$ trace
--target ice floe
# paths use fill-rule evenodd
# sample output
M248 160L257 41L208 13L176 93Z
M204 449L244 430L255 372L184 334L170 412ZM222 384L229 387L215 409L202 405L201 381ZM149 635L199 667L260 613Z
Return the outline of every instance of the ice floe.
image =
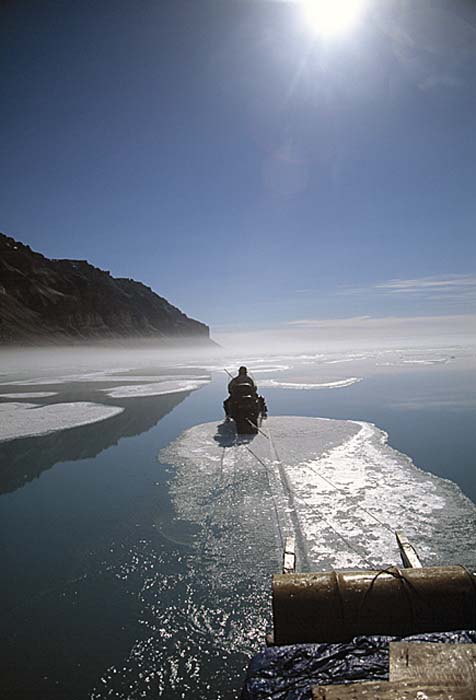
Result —
M260 382L260 387L306 390L312 390L330 388L344 388L362 381L362 378L356 377L351 377L345 379L327 382L313 383L285 382L272 379L268 380L264 380Z
M450 360L447 358L436 358L434 359L412 359L402 360L402 364L415 364L415 365L419 364L424 365L447 364Z
M149 384L127 385L117 387L103 390L110 398L127 398L152 396L191 391L199 388L208 383L209 379L196 379L190 380L176 379L174 380L157 382Z
M337 359L326 360L324 364L338 364L352 362L360 361L368 359L368 355L353 355L349 356Z
M24 392L22 393L12 393L0 394L0 398L16 399L29 398L45 398L57 395L57 392Z
M124 374L113 373L105 371L91 373L56 376L53 375L28 379L12 380L8 382L0 383L0 386L12 385L16 386L47 385L53 385L71 383L116 383L130 381L144 381L148 382L157 381L162 381L170 379L197 379L209 380L209 376L205 375L199 376L191 374L165 374L161 373L138 375L124 373Z
M258 367L249 369L249 373L252 374L271 373L285 371L290 369L290 365L269 365L271 366Z
M11 385L19 386L44 385L51 385L78 382L86 382L103 381L109 379L112 373L102 370L94 372L60 375L50 374L42 376L32 377L25 379L10 379L10 381L0 383L0 386Z
M277 544L287 534L293 534L297 539L301 570L383 567L400 562L394 532L402 528L414 542L425 565L452 564L476 565L476 508L454 483L439 478L416 467L409 458L388 446L386 433L369 423L298 417L272 417L261 427L268 437L260 434L252 438L236 438L231 428L211 423L193 427L160 455L177 469L171 488L177 515L200 526L207 522L206 537L207 559L220 558L221 575L226 576L227 562L225 553L235 552L230 565L252 548L258 526L263 537L263 528L275 528ZM230 529L221 515L233 512L234 530ZM241 544L236 541L238 525L246 533Z
M0 404L0 442L31 436L36 436L101 421L112 417L124 411L122 407L109 406L88 402L59 403L41 407L35 404L14 402Z

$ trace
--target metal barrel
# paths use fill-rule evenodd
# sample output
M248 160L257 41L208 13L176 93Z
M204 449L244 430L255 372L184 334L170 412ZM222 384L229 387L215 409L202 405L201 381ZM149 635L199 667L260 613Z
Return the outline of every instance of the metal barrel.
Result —
M384 634L400 636L421 632L476 629L476 577L461 566L412 569L401 569L394 567L380 571L334 571L323 573L277 574L273 576L273 605L274 643L279 645L314 642L341 642L349 640L358 635Z

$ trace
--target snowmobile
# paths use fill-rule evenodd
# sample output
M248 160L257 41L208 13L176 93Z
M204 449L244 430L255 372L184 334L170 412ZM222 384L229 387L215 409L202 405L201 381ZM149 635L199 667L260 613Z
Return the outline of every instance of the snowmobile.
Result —
M257 434L262 419L267 417L267 409L264 397L257 395L256 392L247 391L240 396L230 399L228 406L227 416L235 421L237 434Z

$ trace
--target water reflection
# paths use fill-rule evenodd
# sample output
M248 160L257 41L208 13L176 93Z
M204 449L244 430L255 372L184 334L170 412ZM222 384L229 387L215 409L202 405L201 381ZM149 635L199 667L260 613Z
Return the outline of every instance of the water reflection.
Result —
M140 592L140 618L141 631L126 657L118 664L108 667L91 693L91 700L113 697L123 698L154 697L179 698L198 689L202 696L215 700L234 697L250 655L262 645L270 613L270 574L279 569L282 543L279 538L266 470L255 458L247 446L252 441L265 442L262 436L237 436L232 423L195 425L159 454L160 461L171 466L168 488L171 510L156 509L154 528L162 541L134 547L118 573L128 582L138 568L144 572L136 587Z
M123 412L97 424L91 424L39 436L8 441L0 445L0 494L14 491L36 478L59 462L92 459L124 437L131 437L142 434L150 429L188 397L191 392L180 393L149 397L111 400L100 396L103 404L124 407Z

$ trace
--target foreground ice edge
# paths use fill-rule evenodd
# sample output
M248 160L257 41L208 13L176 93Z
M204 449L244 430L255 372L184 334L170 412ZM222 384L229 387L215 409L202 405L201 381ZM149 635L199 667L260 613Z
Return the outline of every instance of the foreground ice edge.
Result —
M267 503L265 494L259 507L271 509L276 505L280 521L278 529L297 536L308 566L318 570L326 568L368 568L398 564L399 556L394 534L395 529L404 529L418 547L425 565L462 564L472 567L476 565L476 507L453 482L439 478L416 467L410 458L389 446L387 433L370 423L312 418L272 417L262 426L272 440L259 435L251 442L220 445L216 440L217 423L196 426L187 431L161 453L161 457L178 469L172 487L177 515L200 525L206 516L203 505L227 476L234 481L239 477L244 480L261 468L259 461L266 466L271 491ZM243 518L253 517L243 510Z
M210 688L210 668L233 668L237 658L247 659L262 647L264 632L270 621L270 575L279 571L283 560L278 527L286 528L293 508L308 551L309 569L366 568L361 556L370 557L373 565L398 564L400 558L392 530L385 530L375 539L376 522L357 507L362 506L382 518L390 528L403 526L416 544L425 563L475 563L476 510L455 485L416 468L410 459L387 446L385 433L369 423L323 419L272 416L262 427L271 437L275 450L263 435L238 441L228 426L214 422L193 426L160 452L158 469L166 468L175 517L157 510L153 527L158 538L172 544L170 559L162 558L169 549L157 548L155 536L150 541L142 538L115 570L115 575L125 582L128 593L140 580L140 633L123 659L105 669L91 695L91 700L102 700L111 696L123 698L148 697L156 691L161 697L198 688ZM385 502L381 496L393 496L393 484L384 484L395 460L394 478L401 490L402 475L406 490L396 500ZM348 550L323 520L322 515L339 531L355 526L356 532L347 535L355 549ZM283 462L294 497L292 501L283 493L277 460ZM316 470L332 479L345 494L335 493L327 483L317 477ZM338 467L346 456L357 473ZM423 515L415 507L423 493ZM361 471L361 478L352 492L353 480ZM301 559L297 570L306 570ZM177 562L183 562L183 570L177 569ZM335 499L343 499L342 509Z

